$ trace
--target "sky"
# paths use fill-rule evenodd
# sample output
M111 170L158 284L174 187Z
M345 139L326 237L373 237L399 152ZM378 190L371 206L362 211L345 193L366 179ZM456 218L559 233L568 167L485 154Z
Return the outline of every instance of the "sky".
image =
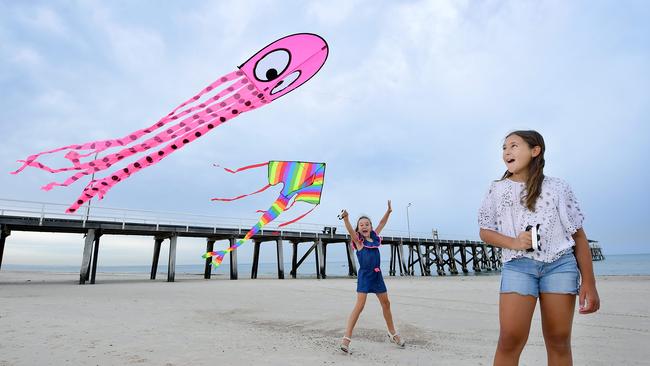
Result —
M367 1L363 0L293 1L27 1L0 1L0 125L5 140L0 146L0 206L18 205L13 200L68 204L74 201L88 181L43 192L41 185L64 177L33 169L10 175L29 154L66 145L120 137L151 124L222 75L227 74L267 44L286 35L303 32L320 34L329 44L329 58L318 74L303 86L268 105L230 120L156 165L142 171L114 187L96 207L196 214L256 221L255 209L266 209L279 193L277 189L233 203L217 203L209 199L248 193L267 184L265 171L230 175L212 165L238 167L270 160L324 161L327 165L321 205L302 221L314 226L339 225L336 215L345 207L355 217L365 213L378 222L391 199L394 211L385 230L429 238L434 228L445 239L478 239L477 210L491 182L502 175L501 145L506 134L515 129L535 129L543 135L547 145L545 175L563 178L571 185L586 216L584 227L588 237L599 241L607 254L648 253L650 149L650 5L644 1ZM78 265L83 245L81 235L11 233L2 263ZM150 263L153 239L141 237L103 237L99 265L129 265ZM200 264L205 241L182 239L179 243L177 264ZM301 203L281 217L288 220L311 208ZM240 248L239 263L251 262L251 244ZM327 251L332 259L346 260L342 246ZM275 262L274 249L263 246L262 261Z

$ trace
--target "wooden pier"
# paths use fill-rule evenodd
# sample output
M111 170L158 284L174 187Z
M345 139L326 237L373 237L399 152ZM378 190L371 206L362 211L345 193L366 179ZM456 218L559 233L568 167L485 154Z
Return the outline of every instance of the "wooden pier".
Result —
M590 249L592 256L592 260L594 261L598 261L605 260L605 257L602 251L602 247L599 245L598 241L592 240L588 240Z
M13 231L85 234L79 284L95 283L101 236L110 235L127 235L148 236L153 239L153 252L150 279L156 280L160 252L164 242L169 241L169 248L167 281L174 282L177 240L183 237L200 237L206 239L206 251L213 251L216 241L226 241L231 246L247 232L241 229L209 227L185 225L169 225L105 221L86 221L70 219L0 215L0 268L7 239ZM434 274L441 275L474 272L488 272L500 269L500 250L479 241L441 240L434 238L408 238L384 236L381 244L390 246L389 276L409 276L416 275L428 276ZM297 270L310 255L314 254L316 278L326 279L327 247L334 244L345 245L348 264L348 275L355 277L357 273L356 262L348 235L335 234L336 230L331 227L326 227L320 232L264 230L253 237L253 256L251 278L256 279L258 274L260 248L263 243L275 244L277 255L277 275L279 279L285 278L283 246L286 241L292 245L291 268L288 275L296 279ZM230 253L230 279L234 280L238 279L237 262L237 250ZM209 279L211 275L210 259L206 259L205 264L204 278ZM299 246L307 246L307 250L299 256Z

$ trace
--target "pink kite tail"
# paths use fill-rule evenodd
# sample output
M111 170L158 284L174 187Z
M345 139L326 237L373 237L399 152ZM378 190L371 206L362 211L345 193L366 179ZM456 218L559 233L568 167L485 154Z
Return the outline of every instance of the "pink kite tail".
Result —
M264 166L268 166L268 162L264 162L264 163L253 164L248 166L242 167L235 170L229 169L230 168L223 167L217 164L214 164L215 167L219 167L230 173L235 174L239 172Z
M192 133L198 130L203 126L207 126L209 130L223 123L229 119L229 112L237 101L237 97L241 98L238 93L221 103L228 108L220 109L218 114L214 112L207 115L206 112L209 108L202 112L196 114L183 120L178 124L164 131L144 142L122 150L118 152L78 165L76 169L81 171L73 175L63 182L52 182L42 187L45 190L49 190L56 186L68 186L83 177L99 171L107 169L124 158L152 149L165 142L178 138L179 134L183 134L182 137L187 137L183 141L187 140L188 136L193 139ZM43 168L53 173L74 169L72 168L66 168L55 170L48 168ZM157 155L161 156L165 153L159 151ZM242 113L251 109L245 109L238 113Z
M74 151L70 151L64 156L76 167L79 163L79 158L89 156L96 153L99 153L109 148L117 146L125 146L137 139L163 126L171 121L188 114L195 110L200 109L200 106L189 108L177 115L176 112L187 105L196 102L204 95L225 82L243 77L242 71L235 71L223 77L204 88L201 92L180 105L167 115L154 124L146 128L138 130L118 139L107 140L103 140L81 144L74 144L46 151L31 155L24 160L18 160L24 164L10 174L17 174L29 166L52 172L56 172L70 170L65 168L61 169L53 169L41 163L36 161L40 156L66 150L92 150L85 154L80 154Z
M246 104L242 101L241 109L233 109L226 113L200 124L194 129L177 138L158 151L141 158L122 169L115 171L110 175L88 185L84 190L75 203L70 206L66 212L70 213L74 212L84 203L99 193L101 197L112 187L121 181L129 177L134 173L140 170L156 163L175 151L183 147L211 130L218 125L240 114L259 106L259 102ZM86 175L90 173L88 171L81 172L70 178L62 184L69 184L79 179L78 175ZM250 95L255 95L253 90Z

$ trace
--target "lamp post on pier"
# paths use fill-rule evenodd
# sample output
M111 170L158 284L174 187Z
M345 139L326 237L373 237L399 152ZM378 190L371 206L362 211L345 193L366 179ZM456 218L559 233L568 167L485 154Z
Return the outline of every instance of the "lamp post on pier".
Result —
M89 199L88 204L86 209L86 213L85 218L83 221L85 227L85 224L88 220L89 219L90 207L92 199L93 198ZM95 172L94 170L91 176L91 182L94 181ZM96 160L98 156L98 151L95 155L94 160Z
M410 226L409 211L409 207L413 204L409 202L406 208L407 214L407 227L409 240L411 240Z

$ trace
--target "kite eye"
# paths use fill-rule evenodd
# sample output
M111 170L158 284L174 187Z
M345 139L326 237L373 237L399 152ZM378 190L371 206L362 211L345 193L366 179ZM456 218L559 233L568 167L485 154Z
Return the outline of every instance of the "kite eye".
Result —
M277 49L267 54L256 62L254 70L255 77L260 81L267 82L277 79L287 68L291 60L291 55L289 51L285 49Z
M291 85L300 77L301 73L300 71L294 71L294 72L290 74L285 78L278 82L278 84L271 90L270 94L273 95L282 91Z

